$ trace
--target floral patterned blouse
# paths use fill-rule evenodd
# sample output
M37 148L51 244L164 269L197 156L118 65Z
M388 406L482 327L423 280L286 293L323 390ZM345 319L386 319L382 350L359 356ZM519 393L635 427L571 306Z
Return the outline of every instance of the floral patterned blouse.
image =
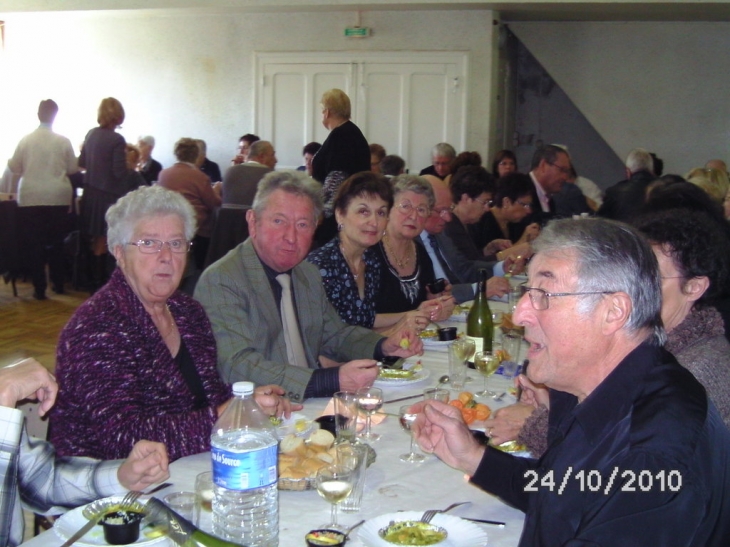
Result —
M319 268L325 290L329 300L345 323L369 328L373 327L375 320L375 295L380 282L381 268L373 247L366 250L363 256L366 265L364 299L360 298L357 284L341 251L339 237L336 237L322 247L313 251L308 255L307 260Z

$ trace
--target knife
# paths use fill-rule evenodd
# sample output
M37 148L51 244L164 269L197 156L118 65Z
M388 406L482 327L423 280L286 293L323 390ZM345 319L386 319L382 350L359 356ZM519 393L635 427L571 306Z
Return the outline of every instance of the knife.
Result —
M477 519L465 517L459 517L464 520L468 520L468 521L480 523L497 526L503 529L506 525L506 523L498 521L486 520Z
M393 403L408 400L420 397L423 397L423 393L420 393L420 394L408 396L403 397L387 401L386 401L382 404L386 404Z
M95 526L99 521L103 515L98 515L98 516L90 520L81 528L76 532L66 541L60 547L69 547L81 538Z
M101 514L91 519L85 524L66 541L60 547L69 547L81 538L95 526L104 515ZM162 483L149 491L142 494L143 495L148 495L156 492L171 485L171 483Z

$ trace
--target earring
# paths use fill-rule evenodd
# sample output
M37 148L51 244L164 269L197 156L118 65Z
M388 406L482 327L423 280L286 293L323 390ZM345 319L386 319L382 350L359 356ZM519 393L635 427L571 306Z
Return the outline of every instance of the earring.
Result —
M341 223L340 222L337 226L338 233L340 230L341 232L343 228L343 224Z

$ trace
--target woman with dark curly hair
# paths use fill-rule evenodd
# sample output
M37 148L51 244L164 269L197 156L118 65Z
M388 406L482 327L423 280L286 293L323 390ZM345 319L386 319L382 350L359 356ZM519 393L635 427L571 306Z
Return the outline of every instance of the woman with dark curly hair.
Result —
M710 399L717 408L725 423L730 427L730 344L724 334L724 323L720 314L712 305L718 298L722 297L730 279L730 240L723 229L714 221L685 209L673 209L652 214L639 220L637 226L651 243L659 263L662 289L662 320L667 333L666 349L703 384ZM547 449L548 407L536 401L532 404L518 403L495 412L495 418L486 424L491 428L493 442L498 444L515 438L528 446L534 457L538 457Z

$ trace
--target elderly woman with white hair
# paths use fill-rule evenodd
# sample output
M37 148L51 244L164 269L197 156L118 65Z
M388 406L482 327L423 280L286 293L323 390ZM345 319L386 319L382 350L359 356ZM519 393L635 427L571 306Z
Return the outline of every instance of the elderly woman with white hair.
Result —
M109 247L118 264L108 283L78 309L61 333L57 353L58 400L51 417L51 438L59 454L109 459L124 457L138 439L147 439L165 443L171 460L208 450L212 426L226 407L231 396L230 389L220 378L216 368L216 345L208 318L199 303L177 290L195 231L195 215L189 203L178 193L154 186L140 188L119 200L107 213ZM285 392L277 386L264 386L257 389L256 401L272 414L290 411L289 402L279 397Z

